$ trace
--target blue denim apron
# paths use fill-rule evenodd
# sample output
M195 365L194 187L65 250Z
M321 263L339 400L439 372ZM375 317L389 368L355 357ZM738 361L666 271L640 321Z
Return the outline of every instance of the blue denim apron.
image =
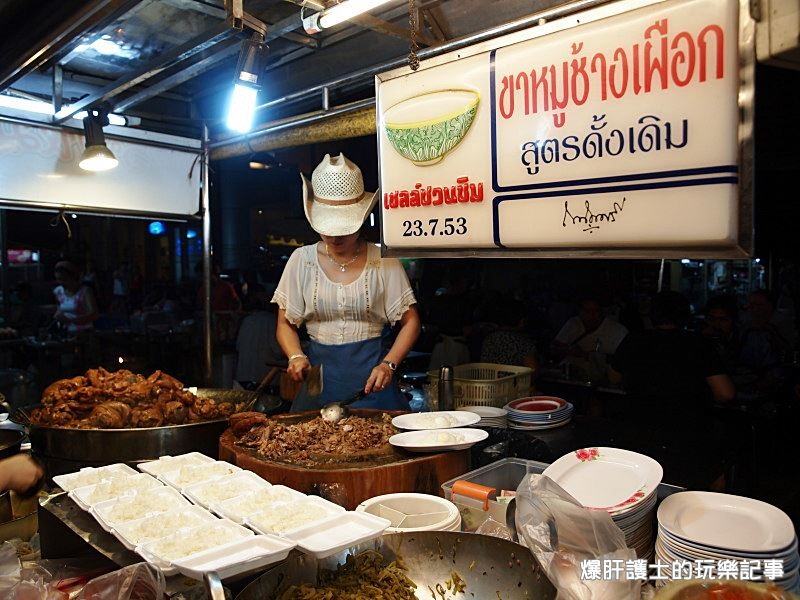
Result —
M331 402L347 400L363 389L373 368L380 363L386 353L382 336L364 341L335 345L327 345L312 341L305 350L312 365L323 364L323 390L320 396L312 399L308 395L305 383L291 406L291 412L319 409ZM409 410L408 402L393 379L390 385L382 391L371 393L363 399L352 404L352 408L373 408L387 410Z

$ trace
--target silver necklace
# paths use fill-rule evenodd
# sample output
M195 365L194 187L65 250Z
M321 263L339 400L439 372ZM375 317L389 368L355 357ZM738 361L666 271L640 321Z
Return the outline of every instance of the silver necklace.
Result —
M332 262L338 266L341 272L346 272L346 268L357 260L360 254L360 247L356 252L352 258L348 261L343 263L338 262L330 253L327 244L325 244L325 251L328 258Z

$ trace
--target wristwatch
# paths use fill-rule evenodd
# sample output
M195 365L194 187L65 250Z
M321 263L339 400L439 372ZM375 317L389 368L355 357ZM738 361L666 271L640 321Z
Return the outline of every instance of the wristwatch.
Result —
M397 363L392 362L388 360L384 360L383 359L382 364L386 364L390 369L394 373L397 369Z

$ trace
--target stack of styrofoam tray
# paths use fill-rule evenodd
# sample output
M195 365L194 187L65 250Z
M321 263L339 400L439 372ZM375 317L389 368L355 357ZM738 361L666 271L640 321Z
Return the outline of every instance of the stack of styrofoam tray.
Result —
M264 567L286 559L289 553L295 546L294 542L275 536L258 535L253 538L244 538L233 543L173 561L173 567L185 576L202 580L204 574L211 571L216 572L223 579Z
M353 512L348 511L315 524L310 524L298 529L285 532L282 536L295 543L300 550L319 559L323 559L343 551L348 548L378 537L387 529L391 522L386 519L365 513Z
M226 500L254 492L263 492L272 487L270 483L250 471L240 471L221 478L203 482L188 487L183 490L184 495L194 503L205 508L210 509L214 505Z
M190 503L177 491L164 485L138 492L130 496L126 496L96 504L91 508L91 512L100 525L111 534L114 528L124 523L177 508L189 507Z
M176 470L165 472L158 476L161 481L174 488L182 493L190 487L197 484L210 481L217 480L242 471L240 468L230 463L222 461L213 461L205 463L185 465Z
M214 459L198 452L191 452L186 454L174 456L165 455L156 460L138 464L137 466L141 471L149 474L155 477L159 477L165 473L178 470L183 466L189 465L206 464L214 461Z
M98 483L73 489L68 494L83 510L90 511L93 505L124 496L129 496L139 491L157 487L163 487L163 484L153 477L143 473L128 476L118 477Z
M99 483L121 477L127 477L138 473L126 464L113 464L108 466L98 467L87 467L73 473L53 477L53 481L62 489L68 493L78 488Z

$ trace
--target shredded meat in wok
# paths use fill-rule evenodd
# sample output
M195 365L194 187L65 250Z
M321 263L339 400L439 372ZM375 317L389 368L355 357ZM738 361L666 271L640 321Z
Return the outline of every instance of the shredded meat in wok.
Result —
M289 461L301 464L314 462L314 458L325 455L345 456L385 446L389 438L396 433L389 415L383 414L380 419L370 419L352 416L344 419L335 424L328 423L320 417L294 424L285 424L271 419L260 413L240 413L230 418L233 431L238 437L237 445L253 449L261 455L269 459Z
M45 389L42 398L42 407L33 410L30 421L35 425L90 429L95 428L136 428L188 423L228 417L241 407L228 403L219 403L209 398L201 398L185 390L181 382L158 370L147 377L124 370L112 372L99 368L89 370L82 376L57 381Z

